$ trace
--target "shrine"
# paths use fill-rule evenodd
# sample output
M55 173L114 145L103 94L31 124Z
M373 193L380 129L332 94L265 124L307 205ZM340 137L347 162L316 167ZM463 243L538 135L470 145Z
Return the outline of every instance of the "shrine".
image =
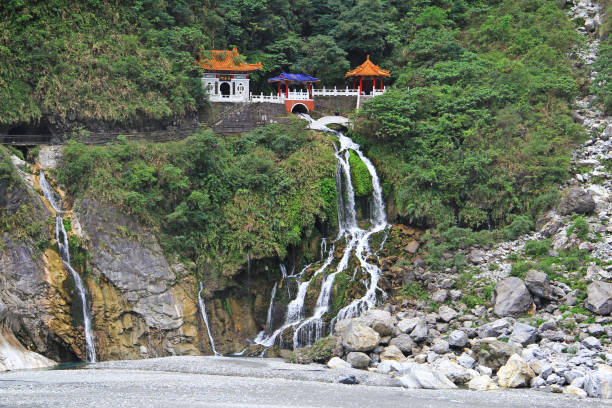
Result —
M230 51L226 50L214 50L208 51L210 58L201 58L198 64L205 72L202 82L203 86L207 90L210 102L249 102L250 96L249 82L250 83L249 73L262 69L262 63L248 64L243 61L236 48L234 48Z
M278 83L278 98L283 100L286 108L286 112L298 112L307 113L314 110L314 101L312 95L312 83L320 82L320 79L304 74L283 73L278 76L268 79L268 83ZM289 84L298 84L304 86L307 90L290 91ZM284 84L284 91L281 90L281 84Z
M345 77L353 77L353 90L356 86L356 79L359 78L359 95L364 94L364 89L369 83L364 84L364 81L371 81L372 86L371 93L372 96L384 93L383 77L389 77L390 75L389 71L381 68L377 65L371 62L369 55L368 55L364 63L352 70L348 71L345 75ZM377 81L380 80L379 86L377 86Z

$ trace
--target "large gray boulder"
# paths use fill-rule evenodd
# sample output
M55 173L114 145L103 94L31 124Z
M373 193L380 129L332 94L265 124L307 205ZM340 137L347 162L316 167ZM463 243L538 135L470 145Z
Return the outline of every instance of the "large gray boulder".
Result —
M503 318L494 321L490 323L484 325L478 328L477 332L479 338L497 337L506 332L506 329L510 329L511 323L507 319Z
M364 318L365 324L377 332L382 336L390 335L393 331L394 326L394 322L390 312L376 309L369 309Z
M590 214L595 210L596 204L591 193L581 187L573 187L565 192L557 209L560 215L568 215L572 213L579 213Z
M459 330L456 330L450 333L448 341L450 346L455 347L463 347L467 344L468 340L468 338L467 334L463 331Z
M369 351L375 348L380 343L380 337L378 333L368 326L358 321L357 322L353 322L342 332L342 344L345 349L349 351Z
M400 334L400 335L392 339L389 344L397 347L404 353L411 354L412 350L416 345L416 344L408 334Z
M585 303L586 308L599 315L609 315L612 311L612 284L610 283L600 281L596 281L587 286L587 299Z
M367 368L371 361L369 356L362 352L350 352L347 356L347 361L351 366L351 367L359 369L363 369Z
M411 363L404 363L402 366L402 375L398 378L402 386L406 388L417 389L448 389L457 388L453 382L449 380L446 376L439 371L432 368L425 364Z
M536 342L538 334L537 328L530 325L521 323L517 323L514 327L511 335L509 340L512 342L518 343L524 346Z
M419 321L419 322L410 333L410 337L416 342L418 343L426 340L428 335L428 329L427 324L424 319L423 319Z
M533 300L530 293L525 284L522 280L516 277L509 277L499 282L496 287L495 292L495 300L494 313L500 317L509 316L518 316L523 315L533 307Z
M525 277L525 284L531 294L535 297L542 299L549 299L551 296L551 289L549 279L547 274L543 272L535 270L530 270Z

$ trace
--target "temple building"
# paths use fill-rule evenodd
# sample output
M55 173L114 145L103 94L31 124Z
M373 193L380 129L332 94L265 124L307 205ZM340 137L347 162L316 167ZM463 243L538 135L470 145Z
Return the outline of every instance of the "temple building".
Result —
M210 102L248 102L250 97L250 91L249 84L250 82L249 73L262 69L262 65L260 62L253 64L245 63L235 47L231 51L225 50L212 50L207 52L211 58L202 58L198 61L198 65L204 69L205 73L202 79L202 83L208 94Z
M356 79L359 78L359 93L360 95L367 91L365 88L369 88L370 82L372 86L371 91L371 95L375 95L384 92L383 77L389 77L390 75L389 71L381 68L377 65L371 62L368 54L365 62L359 66L345 74L345 77L353 77L353 90L356 86ZM379 80L379 86L376 85Z

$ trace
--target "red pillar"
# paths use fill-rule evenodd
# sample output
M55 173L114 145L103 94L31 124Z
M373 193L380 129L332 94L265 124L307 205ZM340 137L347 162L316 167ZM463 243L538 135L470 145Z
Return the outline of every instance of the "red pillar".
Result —
M381 91L384 90L383 82L383 78L381 76L380 83L380 89Z
M308 93L309 99L312 99L312 93L311 89L312 85L311 83L308 83Z
M278 95L280 98L281 94L281 84L282 83L278 82Z
M286 88L286 97L288 100L289 94L288 82L285 82Z
M376 77L373 77L372 82L373 80L373 92L376 91Z
M359 86L359 93L361 96L362 92L362 79L364 78L360 77Z

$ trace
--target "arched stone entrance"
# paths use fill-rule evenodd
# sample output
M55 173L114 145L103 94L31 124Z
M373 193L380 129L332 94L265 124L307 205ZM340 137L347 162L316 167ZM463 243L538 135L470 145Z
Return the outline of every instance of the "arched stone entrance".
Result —
M297 104L293 105L291 112L294 113L309 113L308 107L305 105L301 103L295 103Z

